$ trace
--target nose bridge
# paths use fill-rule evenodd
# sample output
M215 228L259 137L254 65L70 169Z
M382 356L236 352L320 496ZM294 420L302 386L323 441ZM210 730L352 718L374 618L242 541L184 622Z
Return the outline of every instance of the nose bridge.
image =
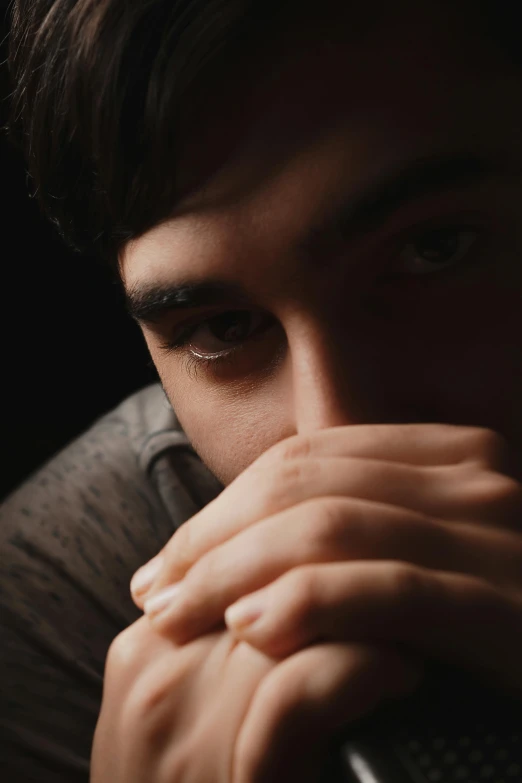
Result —
M310 326L292 342L290 340L293 402L295 427L298 434L336 426L361 423L365 417L358 401L359 395L356 389L356 378L350 378L350 350L346 333L326 333L316 324Z

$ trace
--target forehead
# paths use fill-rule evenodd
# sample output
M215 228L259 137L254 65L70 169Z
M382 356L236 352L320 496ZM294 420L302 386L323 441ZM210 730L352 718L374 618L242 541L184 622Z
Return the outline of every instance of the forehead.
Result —
M303 227L319 219L331 202L348 191L356 193L406 163L447 153L468 152L491 155L498 134L494 128L495 101L503 112L509 104L510 78L499 79L501 56L448 5L439 3L394 3L395 14L361 15L352 26L346 4L339 24L304 29L274 44L273 58L263 58L256 82L238 77L208 101L197 132L192 135L184 151L182 178L201 180L211 171L212 175L176 208L171 218L127 245L121 257L122 276L127 287L150 283L170 283L177 274L195 279L211 276L234 279L250 270L262 270L297 238Z

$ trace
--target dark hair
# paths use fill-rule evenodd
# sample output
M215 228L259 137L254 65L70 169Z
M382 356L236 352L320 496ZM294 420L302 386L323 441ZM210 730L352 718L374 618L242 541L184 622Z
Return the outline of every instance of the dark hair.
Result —
M14 0L9 60L13 83L11 134L23 146L36 197L68 243L79 249L89 248L114 260L123 244L167 217L182 194L176 173L185 134L189 133L195 109L234 69L241 71L266 53L270 36L296 13L304 13L304 0L105 0ZM475 3L483 7L489 30L494 23L504 36L510 32L519 0L488 0Z
M10 135L23 147L37 198L66 241L78 249L93 248L113 258L122 244L166 217L181 194L174 174L183 132L187 134L199 90L225 78L225 70L240 61L277 15L277 0L54 0L18 0L14 3L9 60L14 85Z

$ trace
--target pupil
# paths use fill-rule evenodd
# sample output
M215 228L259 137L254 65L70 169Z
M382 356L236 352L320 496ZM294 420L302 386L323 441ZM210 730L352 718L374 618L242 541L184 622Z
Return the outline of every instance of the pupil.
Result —
M431 232L430 234L424 236L416 243L419 254L426 260L433 262L445 262L458 251L459 240L457 232L453 229L446 229Z
M215 337L221 341L226 342L234 342L245 338L248 334L250 323L250 314L247 310L234 312L224 313L212 319L211 325L211 329Z

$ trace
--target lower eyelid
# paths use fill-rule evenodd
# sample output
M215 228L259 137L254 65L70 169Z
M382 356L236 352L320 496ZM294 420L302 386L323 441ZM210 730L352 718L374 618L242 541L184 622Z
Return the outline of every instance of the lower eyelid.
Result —
M240 348L243 344L239 344L239 345L222 351L211 354L203 354L191 348L190 345L186 345L187 349L194 358L199 361L206 362L216 362L225 357L231 356L233 354L238 352Z
M261 341L264 335L281 326L275 321L265 329L255 332L242 342L228 349L218 353L206 355L197 353L189 345L181 346L179 350L183 352L183 360L187 363L188 369L192 370L196 373L198 369L216 370L228 364L232 364L239 356L250 348L252 343L259 339Z
M181 358L182 363L187 373L194 376L194 380L197 376L197 372L202 369L209 372L216 371L228 363L226 362L233 362L234 357L231 352L211 357L198 356L189 350L184 352Z

